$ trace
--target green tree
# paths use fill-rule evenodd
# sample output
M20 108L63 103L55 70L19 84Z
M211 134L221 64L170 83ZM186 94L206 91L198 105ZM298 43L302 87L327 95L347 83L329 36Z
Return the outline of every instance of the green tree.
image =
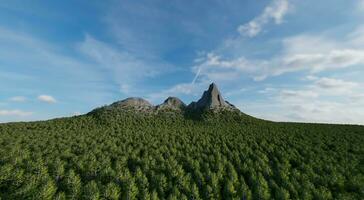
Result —
M255 182L255 197L256 199L260 199L265 200L270 199L270 195L268 183L267 182L261 173L258 173L257 180Z
M83 199L88 200L98 200L100 197L100 195L97 183L95 181L91 181L87 183L83 189L83 193L82 195Z
M130 200L134 200L137 199L138 191L139 193L138 188L134 180L135 179L130 178L130 180L128 180L126 187L125 185L126 189L124 199Z
M79 196L81 191L81 181L80 177L76 174L74 170L70 169L72 170L69 170L68 174L67 174L65 182L66 182L66 189L69 196L68 197L68 198L73 199L78 199Z
M57 194L55 199L58 200L66 200L66 196L64 192L61 192Z
M314 195L315 199L322 200L328 200L333 199L331 192L327 188L320 186L322 187L317 188L314 193Z
M194 182L191 187L191 190L190 199L197 200L201 199L200 198L199 190L196 184Z
M53 199L53 198L57 191L57 188L55 184L52 180L48 180L45 184L40 191L39 198L41 199L48 200Z
M118 185L112 182L110 183L106 186L105 193L105 195L104 195L107 199L114 200L120 199L119 198L121 192L120 189Z
M279 200L283 200L290 199L290 196L288 191L283 188L277 188L275 195L275 198Z
M226 184L225 183L224 192L224 199L230 200L235 198L237 193L237 192L232 181L228 180Z

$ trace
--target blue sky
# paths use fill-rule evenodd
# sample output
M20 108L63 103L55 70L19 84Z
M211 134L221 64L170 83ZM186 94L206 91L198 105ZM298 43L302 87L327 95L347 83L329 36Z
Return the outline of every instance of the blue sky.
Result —
M169 96L177 96L187 103L198 99L211 82L217 83L225 98L245 112L258 117L278 121L289 121L364 124L364 0L323 0L319 1L279 0L251 0L241 1L235 0L184 1L180 0L162 1L40 1L4 0L0 5L0 122L40 120L86 113L95 108L131 96L140 96L157 105Z

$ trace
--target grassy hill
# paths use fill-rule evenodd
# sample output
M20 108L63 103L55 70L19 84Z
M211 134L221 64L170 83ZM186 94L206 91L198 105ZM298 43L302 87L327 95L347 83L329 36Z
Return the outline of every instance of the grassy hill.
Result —
M98 109L88 115L38 122L0 124L0 199L7 199L361 199L364 195L364 126L290 123L277 123L256 119L240 113L227 111L218 113L208 112L196 114L192 113L185 115L181 113L164 111L157 114Z

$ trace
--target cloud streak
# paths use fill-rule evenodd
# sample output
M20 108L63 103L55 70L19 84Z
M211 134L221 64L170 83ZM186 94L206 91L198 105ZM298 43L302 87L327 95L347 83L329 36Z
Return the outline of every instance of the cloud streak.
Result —
M358 8L362 11L364 11L364 0L358 0Z
M117 84L123 94L128 94L132 88L138 84L146 79L154 77L168 70L165 63L157 63L152 60L147 60L140 58L129 52L103 42L96 39L90 35L86 34L84 41L78 45L79 50L82 54L86 56L92 61L101 69L106 69L111 78L113 82Z
M0 110L0 116L7 116L11 117L9 116L16 117L24 117L29 116L33 114L32 112L23 111L21 110L16 109L14 110Z
M11 97L10 100L10 101L17 102L26 102L27 100L27 98L23 96L13 96L15 97Z
M278 121L318 122L319 123L341 123L362 124L364 101L363 90L363 83L344 80L335 78L323 77L310 77L304 81L309 80L309 84L305 85L299 84L292 87L287 85L280 88L266 88L262 94L268 99L263 101L251 102L241 102L238 106L247 108L249 113L262 118Z
M290 7L289 1L287 0L273 0L264 10L261 14L249 22L245 24L238 27L238 31L242 36L253 37L257 36L258 34L262 32L264 27L272 21L276 24L280 24L282 23L285 16L289 11Z
M364 45L364 41L361 41L364 36L364 32L362 32L360 27L352 33L346 36L347 40L344 42L337 42L332 38L325 36L304 34L287 38L282 41L282 48L281 52L269 59L249 59L244 56L230 59L223 58L223 56L215 53L209 53L198 59L200 62L192 68L193 72L197 75L206 77L212 80L235 80L245 76L249 76L258 81L264 80L268 77L276 76L291 72L304 71L314 74L324 71L351 67L355 66L364 65L364 50L363 46L357 47L360 43Z
M37 98L39 101L51 104L53 104L57 102L57 100L53 97L49 95L39 95Z

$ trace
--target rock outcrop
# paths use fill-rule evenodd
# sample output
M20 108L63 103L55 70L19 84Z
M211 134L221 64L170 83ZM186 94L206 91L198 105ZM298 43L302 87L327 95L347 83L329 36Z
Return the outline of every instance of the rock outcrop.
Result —
M118 101L110 105L109 107L114 108L132 108L138 110L149 110L154 108L154 106L146 100L143 99L138 97L131 97L120 101Z
M199 109L203 110L208 109L236 109L235 106L224 100L215 83L211 83L213 84L210 84L209 89L205 91L204 92L201 98L196 102L192 102L188 107L191 109Z
M175 97L168 97L163 103L157 106L157 110L164 110L168 109L173 110L182 110L186 108L186 107L185 103L180 100L179 98Z
M175 111L189 113L196 111L211 110L215 111L224 110L239 110L235 106L224 100L216 84L212 83L209 87L203 94L201 98L197 102L193 102L186 106L179 98L175 97L169 97L161 104L157 106L154 106L146 100L138 97L133 97L118 101L107 106L102 107L99 109L114 110L112 109L120 110L118 109L125 110L132 110L145 112L152 113L157 113L160 111Z

